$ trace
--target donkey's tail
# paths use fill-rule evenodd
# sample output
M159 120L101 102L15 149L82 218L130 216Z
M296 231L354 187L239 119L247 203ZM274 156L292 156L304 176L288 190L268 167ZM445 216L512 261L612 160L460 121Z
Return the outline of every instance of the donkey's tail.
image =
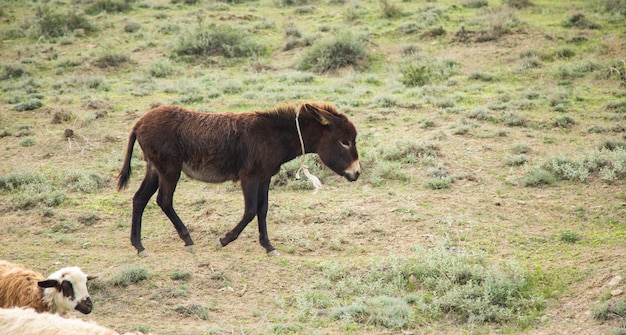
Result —
M130 178L131 170L131 161L134 144L136 140L136 134L133 129L129 137L127 149L125 159L122 168L118 177L118 185L117 190L120 191L126 188Z

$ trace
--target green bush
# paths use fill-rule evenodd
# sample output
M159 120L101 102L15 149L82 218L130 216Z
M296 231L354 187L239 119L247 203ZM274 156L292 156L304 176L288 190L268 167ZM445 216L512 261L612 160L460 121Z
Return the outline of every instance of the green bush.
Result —
M450 188L452 181L452 179L448 177L444 177L446 178L432 178L426 181L424 186L432 190L437 190L446 189Z
M570 159L563 156L550 158L541 165L541 169L548 172L559 179L575 181L586 182L593 176L598 176L602 181L610 182L626 178L626 150L618 146L613 147L609 145L613 149L602 148L591 152L581 159L575 160Z
M478 8L487 7L488 5L488 0L463 0L462 2L462 6L468 8Z
M118 13L127 11L131 9L133 4L136 1L132 0L96 0L89 5L86 10L86 13L93 15L98 14L102 12L111 13Z
M170 62L166 60L163 60L156 63L152 64L149 70L149 72L152 77L159 78L163 78L167 77L173 73L173 69Z
M14 105L12 108L13 111L25 111L34 110L42 107L43 103L40 99L36 98L32 98L27 101Z
M400 70L402 76L400 80L405 86L409 87L422 86L427 85L431 83L433 74L431 68L425 64L417 63L411 63L401 67Z
M623 320L626 316L626 299L619 299L617 300L611 300L605 301L595 306L592 310L592 315L595 319L600 320L608 320L618 318Z
M382 157L386 160L397 161L407 163L415 163L418 159L426 157L437 157L440 153L440 144L436 142L422 142L414 140L403 140L395 142L392 146L382 148Z
M91 173L75 170L77 171L70 171L66 172L64 183L68 188L69 190L81 192L86 193L94 193L99 189L108 186L109 181L109 177L103 177L96 173Z
M240 58L258 55L262 55L266 53L266 49L264 45L255 41L248 32L243 29L226 25L212 26L204 30L200 29L194 32L189 32L182 35L174 49L175 54L181 56L221 56L229 58Z
M531 171L529 175L525 177L521 180L521 185L525 187L537 187L545 185L553 185L556 181L556 177L550 172L543 169L538 168Z
M20 65L12 65L8 64L3 66L2 72L0 75L0 80L15 79L19 78L28 73L25 67Z
M424 86L436 82L442 82L455 75L459 72L460 65L456 60L450 59L439 61L435 61L427 59L418 59L402 64L399 69L402 76L400 80L406 87Z
M560 115L556 117L555 122L555 126L562 128L569 128L576 124L576 122L573 117L572 117L568 115Z
M533 6L533 3L529 0L506 0L503 2L509 6L509 7L517 9L522 9Z
M91 22L88 18L83 15L72 12L63 14L56 12L45 6L38 6L36 12L36 22L33 28L34 37L48 37L55 38L64 36L69 34L73 34L75 29L83 29L87 32L92 32L96 30L95 26Z
M95 65L100 68L118 67L126 63L130 62L130 58L127 54L111 51L106 51L95 59Z
M587 19L584 14L580 13L572 15L566 22L565 22L561 25L568 28L572 27L590 29L600 29L601 27L600 25L592 22Z
M528 156L524 154L520 154L514 155L506 154L504 160L505 165L510 166L518 166L523 165L528 162Z
M356 68L366 67L369 61L369 57L364 39L353 33L350 30L346 29L338 33L335 39L318 42L309 48L299 64L299 69L318 73L333 72L341 68L352 66Z
M125 269L124 269L108 281L110 285L122 287L126 287L131 284L138 283L145 280L149 279L149 274L148 270L142 267L130 267Z
M328 261L321 265L319 277L313 277L315 296L324 297L324 304L317 304L317 313L329 306L334 306L329 313L332 319L351 325L355 324L383 327L398 333L403 329L415 329L422 322L449 317L468 324L485 323L507 323L522 317L530 317L545 308L545 301L531 276L514 263L492 264L480 254L460 249L452 249L442 244L431 248L416 248L413 253L400 257L395 256L381 259L371 259L365 268L352 266L347 268ZM309 283L297 296L296 300L303 299L313 293ZM303 308L310 309L311 303L306 303ZM324 295L331 290L332 296Z
M379 0L380 5L381 9L381 17L386 19L390 19L398 17L402 15L402 11L395 4L391 3L387 0Z
M574 243L578 242L581 238L578 233L567 230L567 231L562 232L560 236L560 240L564 242L571 243L573 244Z

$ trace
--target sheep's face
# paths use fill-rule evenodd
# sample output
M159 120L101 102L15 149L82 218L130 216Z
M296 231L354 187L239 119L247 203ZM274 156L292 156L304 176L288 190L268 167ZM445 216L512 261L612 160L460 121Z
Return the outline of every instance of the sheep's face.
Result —
M44 299L49 302L50 307L54 308L60 314L64 314L68 311L74 309L79 311L84 314L89 314L93 306L87 288L87 281L94 278L85 274L77 267L64 268L53 273L45 280L38 283L41 288L44 288Z

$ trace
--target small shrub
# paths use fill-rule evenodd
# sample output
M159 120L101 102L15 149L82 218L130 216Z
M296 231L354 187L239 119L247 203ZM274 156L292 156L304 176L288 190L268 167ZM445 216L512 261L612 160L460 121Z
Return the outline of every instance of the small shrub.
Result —
M609 140L602 142L598 147L598 149L603 149L611 151L618 150L622 150L626 151L626 142L620 142Z
M524 9L533 6L533 3L529 0L505 0L504 3L510 7L512 8L519 9Z
M149 274L148 270L142 267L136 267L132 268L128 268L124 269L119 273L115 276L109 280L110 285L123 287L127 287L128 285L138 283L145 280L149 279Z
M385 160L389 160L410 163L415 162L418 158L431 157L437 157L440 152L440 145L436 142L420 142L412 140L397 141L392 147L384 149L382 155Z
M32 98L27 101L14 105L12 108L13 111L28 111L37 109L42 107L43 103L40 99L36 98Z
M204 30L199 29L194 32L190 32L183 34L174 50L174 54L181 55L206 56L221 56L229 58L240 58L264 54L266 51L264 45L257 42L243 29L226 25L221 25L217 26L212 26Z
M531 171L529 175L525 177L521 180L521 185L525 187L537 187L545 185L553 185L556 181L556 177L551 173L543 169L539 168Z
M595 306L592 310L592 315L595 319L600 320L607 320L614 319L618 318L623 320L626 316L626 299L621 299L617 300L609 300L601 303Z
M483 107L478 107L469 111L467 115L468 118L477 120L481 121L485 121L490 119L492 117L489 115L489 111L487 108Z
M586 18L584 14L578 13L570 17L567 21L562 24L562 26L568 28L572 27L588 29L600 29L600 25L597 24L590 21Z
M2 72L0 75L0 80L15 79L19 78L28 73L25 67L20 65L12 65L8 64L3 66Z
M562 47L564 48L557 49L555 52L555 54L556 58L561 59L567 59L571 58L575 56L575 51L570 48L566 47Z
M48 37L55 38L64 36L74 32L77 29L83 29L87 32L92 32L97 29L91 24L91 20L84 16L76 13L71 13L63 14L56 12L45 6L38 6L36 12L36 22L33 28L34 37Z
M573 117L572 117L568 115L559 115L558 117L557 115L555 122L555 126L562 128L569 128L576 124L576 122Z
M165 78L172 74L173 73L173 69L170 62L166 60L165 60L152 64L149 70L149 72L152 77L159 78Z
M606 129L604 127L596 125L592 126L587 129L587 132L592 133L599 134L597 133L602 133L606 132Z
M432 70L426 64L412 63L401 67L400 70L402 77L400 80L404 85L408 87L423 86L431 83L432 77Z
M4 190L14 192L30 187L32 185L36 185L48 183L48 179L44 176L38 173L24 172L26 173L11 173L0 177L0 190Z
M381 326L390 329L403 329L407 328L414 323L414 314L410 305L402 299L384 296L365 299L361 299L351 305L334 309L331 314L331 318L336 319L344 319L349 318L363 324Z
M516 154L526 154L530 152L530 147L526 144L520 143L522 144L516 144L512 147L512 151Z
M468 75L469 79L482 81L485 82L490 82L495 80L495 78L493 74L486 72L473 72Z
M176 270L170 276L170 277L172 280L181 281L188 281L192 278L192 274L189 272L182 271Z
M455 59L447 59L440 61L434 61L426 59L421 59L405 63L400 66L400 72L403 76L399 79L406 87L424 86L436 82L444 81L457 74L461 65Z
M578 242L581 238L578 233L574 232L568 230L561 233L560 238L561 241L569 243L573 243L571 244Z
M524 154L513 155L507 154L506 153L504 160L505 165L510 166L520 166L526 164L528 161L528 156Z
M141 27L141 24L137 22L129 22L124 25L124 32L130 33L134 33L138 31Z
M462 2L462 6L468 8L478 8L487 7L488 5L488 0L463 0Z
M118 13L127 11L132 8L132 4L135 0L96 0L89 5L86 9L86 14L94 15L98 14L102 12L111 13Z
M95 60L95 66L102 68L117 67L129 62L130 62L130 58L128 55L121 53L109 51L106 51Z
M446 189L450 188L452 181L452 179L448 177L443 177L445 178L434 178L430 179L425 182L425 187L426 187L432 190L437 190Z
M27 138L20 141L19 144L22 147L29 147L34 146L36 142L35 141L33 138Z
M395 5L391 3L387 0L379 0L379 1L381 8L381 17L383 18L390 19L398 17L402 15L402 11Z
M604 107L605 110L617 113L626 113L626 101L609 101Z
M350 30L343 30L332 40L319 42L310 47L300 62L299 67L302 70L310 70L319 73L334 72L338 69L351 66L357 68L367 66L369 59L364 39L351 32Z
M93 193L100 189L108 185L109 181L109 177L103 177L96 173L90 173L82 171L67 171L64 182L66 186L71 190L86 193Z
M502 117L502 121L505 125L513 127L518 126L524 126L527 122L523 115L513 112L506 112Z
M183 316L187 317L191 317L198 318L202 320L209 320L209 308L205 306L200 304L193 303L186 305L178 305L174 306L173 310Z

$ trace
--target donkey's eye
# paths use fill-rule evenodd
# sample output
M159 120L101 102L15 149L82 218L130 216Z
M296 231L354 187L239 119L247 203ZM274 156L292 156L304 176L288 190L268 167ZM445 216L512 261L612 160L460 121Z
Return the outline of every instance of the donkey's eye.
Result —
M345 149L349 149L351 145L350 141L346 140L341 140L340 143Z

